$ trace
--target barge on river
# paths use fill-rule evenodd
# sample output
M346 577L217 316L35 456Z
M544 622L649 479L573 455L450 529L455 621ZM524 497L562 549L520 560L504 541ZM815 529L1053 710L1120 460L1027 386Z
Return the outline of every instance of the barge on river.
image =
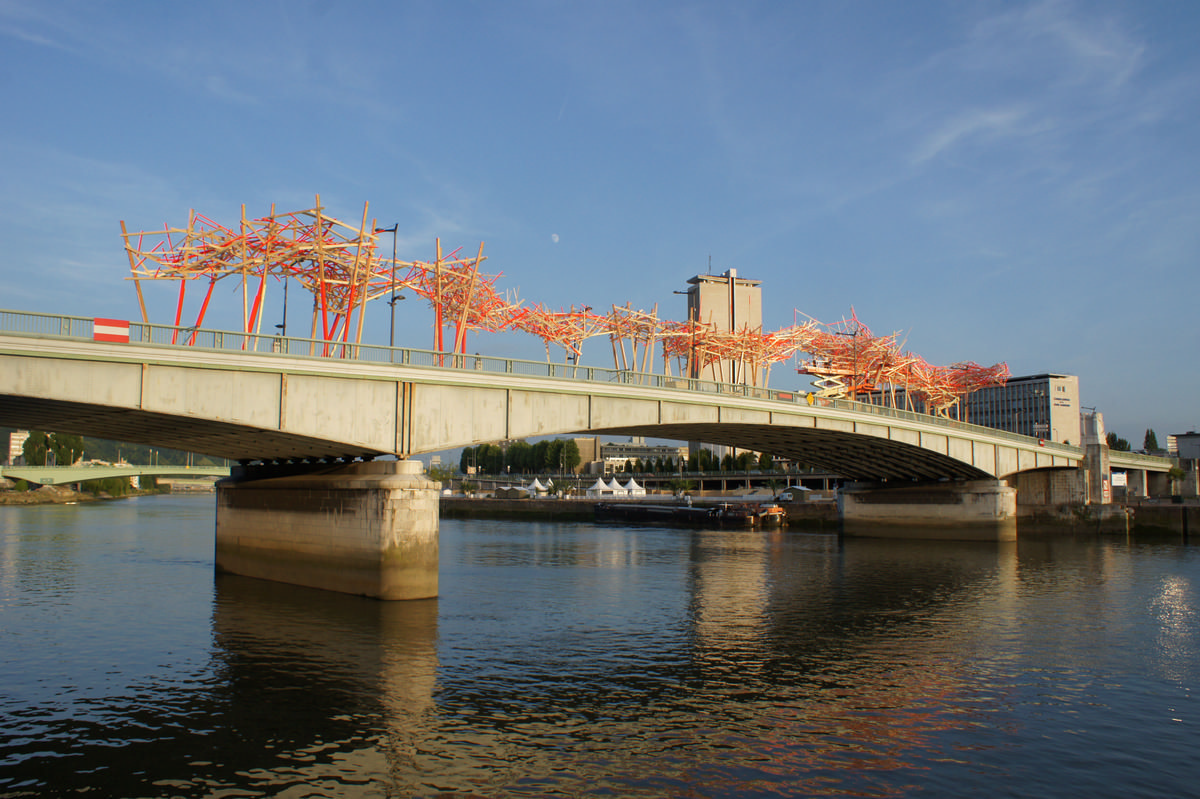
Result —
M643 502L600 502L595 505L595 517L597 521L669 524L689 526L712 526L752 528L762 526L780 526L786 523L786 512L778 505L770 502L760 506L726 502L711 505L673 504L655 504Z

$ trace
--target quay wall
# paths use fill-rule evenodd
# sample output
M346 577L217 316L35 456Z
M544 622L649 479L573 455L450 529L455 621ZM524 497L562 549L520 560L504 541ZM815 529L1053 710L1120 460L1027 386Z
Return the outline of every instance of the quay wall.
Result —
M1136 534L1170 533L1186 535L1200 531L1200 505L1161 504L1130 507L1127 528L1126 505L1018 505L1017 534ZM557 499L497 499L442 495L439 502L440 516L447 518L549 519L565 521L591 521L594 517L594 506L597 502L614 500L591 498ZM787 510L790 528L801 530L836 531L840 528L837 509L833 503L796 502L780 504ZM657 501L663 503L671 501L665 497Z
M600 502L613 502L613 498L528 499L500 499L453 496L442 496L439 503L440 515L444 518L502 518L525 519L535 518L568 521L590 521L594 519L594 506ZM790 526L809 529L836 530L838 525L837 509L834 503L779 503L787 510ZM710 504L720 501L720 497L697 499L696 504ZM653 500L659 504L671 503L672 499L666 496Z
M1200 531L1200 505L1164 503L1129 505L1119 504L1097 505L1018 505L1018 531L1028 533L1098 533L1143 534L1166 533L1186 535Z
M1134 531L1174 533L1183 535L1200 534L1200 504L1174 504L1173 503L1142 504L1133 507Z

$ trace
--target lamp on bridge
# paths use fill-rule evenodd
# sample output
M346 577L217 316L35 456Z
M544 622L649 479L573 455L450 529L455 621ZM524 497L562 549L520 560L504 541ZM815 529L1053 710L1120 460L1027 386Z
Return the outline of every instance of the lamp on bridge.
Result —
M284 277L283 300L282 324L276 325L275 328L281 331L281 336L286 337L287 298L288 284L287 276L286 273Z
M397 250L398 222L389 228L375 228L373 232L378 233L389 232L393 234L393 253L391 269L391 289L389 301L390 311L390 324L389 347L394 347L394 331L395 309L396 302L406 298L396 294L396 264Z

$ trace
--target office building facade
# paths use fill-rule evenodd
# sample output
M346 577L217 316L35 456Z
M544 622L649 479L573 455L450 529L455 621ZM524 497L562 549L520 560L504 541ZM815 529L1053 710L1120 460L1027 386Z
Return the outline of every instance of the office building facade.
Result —
M1078 376L1047 373L1010 378L1004 385L987 387L968 395L957 408L951 408L950 417L974 424L1042 439L1079 446L1081 442L1079 387ZM860 396L860 401L888 405L895 403L895 407L925 412L924 403L914 397L906 400L902 388L894 392L877 390Z

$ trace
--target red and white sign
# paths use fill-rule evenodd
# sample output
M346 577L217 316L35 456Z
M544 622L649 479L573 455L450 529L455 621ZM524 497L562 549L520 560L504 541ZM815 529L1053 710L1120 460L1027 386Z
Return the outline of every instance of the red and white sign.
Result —
M119 320L95 318L93 322L93 340L100 341L129 343L129 322L125 320Z

